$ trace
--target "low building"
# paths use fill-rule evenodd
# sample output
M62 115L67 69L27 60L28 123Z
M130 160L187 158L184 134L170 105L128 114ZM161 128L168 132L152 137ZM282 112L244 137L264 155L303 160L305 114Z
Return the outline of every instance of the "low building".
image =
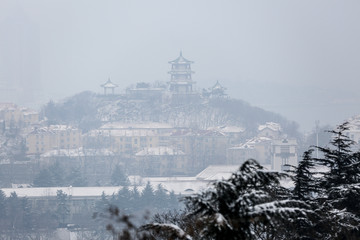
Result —
M218 131L212 130L202 130L186 129L182 129L177 131L170 136L170 146L183 151L189 156L189 162L187 163L187 167L189 172L195 172L208 166L212 164L226 164L226 150L229 145L229 138L223 133Z
M244 143L234 147L227 149L227 164L241 164L249 159L253 159L257 160L260 164L270 165L272 157L272 139L264 137L256 137L249 140Z
M273 140L272 143L273 154L272 163L272 169L278 171L285 171L290 169L289 165L293 166L297 166L298 164L298 156L297 143L296 139L284 139L280 140Z
M244 136L245 130L244 128L236 126L226 125L221 125L223 126L211 127L213 128L208 128L208 130L218 131L226 135L229 139L229 144L233 145L238 144L240 143Z
M26 151L28 155L41 154L51 150L68 149L74 149L82 147L82 132L77 128L71 126L63 125L51 125L47 127L36 128L32 131L26 136Z
M273 139L278 139L281 137L282 133L281 131L282 131L280 124L272 122L267 122L263 125L260 125L258 128L258 136L261 137L265 137Z
M166 89L166 85L164 86L159 85L157 86L151 86L150 84L146 83L137 83L136 87L134 88L130 88L126 90L127 95L132 99L143 99L157 101L163 100L162 99L163 94Z
M164 123L153 122L139 123L131 123L111 122L113 123L108 123L96 130L89 132L86 137L86 142L92 145L97 142L106 143L108 148L117 153L123 154L128 157L132 157L135 153L145 148L149 148L169 145L169 137L175 130L171 125Z
M27 108L21 108L16 105L17 104L9 103L0 103L0 120L3 121L5 129L26 127L39 122L39 113L35 111L31 110Z
M146 148L142 150L135 154L136 166L141 176L169 176L184 175L186 172L186 167L187 159L185 153L179 150L167 147L155 147L151 148Z

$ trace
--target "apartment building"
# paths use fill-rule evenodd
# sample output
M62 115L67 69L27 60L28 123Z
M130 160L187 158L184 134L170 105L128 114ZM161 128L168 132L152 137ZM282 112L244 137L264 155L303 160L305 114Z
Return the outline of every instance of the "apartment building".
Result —
M126 123L114 122L112 123L108 123L96 130L91 131L86 137L86 141L87 145L92 146L96 143L126 157L133 157L134 154L145 148L151 148L163 146L168 146L171 133L175 131L171 125L167 124L154 122L140 123Z
M146 148L136 153L135 156L136 163L140 176L167 176L184 175L186 172L186 164L187 160L184 152L167 147L152 147L150 148Z
M4 122L4 126L6 129L13 128L20 128L32 125L39 122L39 113L35 111L31 110L27 108L21 108L16 105L17 104L11 103L0 103L0 121Z
M281 137L282 133L282 129L280 125L280 124L272 122L266 122L265 124L261 125L259 125L258 130L258 134L256 134L260 137L265 137L273 139L278 139Z
M270 165L272 157L272 139L264 137L256 137L249 140L242 144L227 149L227 164L237 164L239 165L249 159L255 159L260 163L264 165Z
M27 154L31 155L34 154L41 154L51 150L62 149L73 149L77 148L82 147L82 132L78 129L71 126L63 125L51 125L47 127L36 128L26 136L26 142Z

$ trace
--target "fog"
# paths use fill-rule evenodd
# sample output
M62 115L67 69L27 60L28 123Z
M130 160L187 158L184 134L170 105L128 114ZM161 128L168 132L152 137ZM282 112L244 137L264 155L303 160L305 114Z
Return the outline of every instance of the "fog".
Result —
M359 1L332 1L328 0L310 1L150 1L92 1L0 0L0 81L1 101L13 102L38 107L51 99L58 100L86 90L101 92L100 86L109 77L123 89L137 82L169 81L169 61L175 59L182 49L184 57L194 61L193 68L198 89L211 87L218 79L231 97L242 99L255 106L279 113L289 119L297 121L303 130L312 130L315 120L320 120L321 124L338 124L353 115L359 114L358 105L360 98L358 93L360 73L360 32Z

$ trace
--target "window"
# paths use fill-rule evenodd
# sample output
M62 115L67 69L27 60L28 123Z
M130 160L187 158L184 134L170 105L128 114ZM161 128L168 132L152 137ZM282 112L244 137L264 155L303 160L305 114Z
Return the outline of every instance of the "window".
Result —
M290 151L290 146L286 146L288 145L284 146L280 146L280 149L281 153L289 153Z

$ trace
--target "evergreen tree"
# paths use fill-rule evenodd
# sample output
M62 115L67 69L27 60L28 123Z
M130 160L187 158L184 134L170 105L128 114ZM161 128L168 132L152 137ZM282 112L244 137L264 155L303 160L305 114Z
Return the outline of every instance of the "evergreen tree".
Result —
M337 127L337 129L328 131L334 135L330 143L331 147L316 147L324 154L324 158L318 160L320 163L322 165L329 168L328 172L324 173L324 178L323 185L325 189L329 189L343 184L356 183L359 179L357 175L353 171L353 166L360 163L355 162L353 156L351 147L354 143L344 132L349 129L347 121Z
M82 173L79 168L72 168L67 178L66 179L67 185L75 187L83 187L87 186L87 180L84 178Z
M293 198L300 200L307 201L314 198L314 194L316 194L319 190L319 186L318 181L314 175L316 174L315 170L316 162L312 157L313 149L310 149L304 152L302 161L300 161L298 167L293 167L295 170L288 171L295 174L293 178L295 186L293 190Z
M130 200L131 198L131 193L128 188L127 186L126 186L119 190L116 196L116 204L119 208L119 209L123 210L128 211L132 204Z
M61 166L59 162L56 162L56 163L50 166L49 169L50 173L52 177L54 186L65 186L67 185L65 181L65 171L63 167Z
M254 160L247 160L240 168L237 172L233 174L229 180L214 183L213 188L207 190L199 194L185 198L185 204L190 211L188 215L193 217L199 221L195 223L200 234L197 239L258 239L268 237L270 232L264 232L265 227L272 228L277 230L283 224L299 217L305 217L313 211L307 210L307 205L301 201L288 199L280 200L273 196L274 189L280 189L280 179L286 177L286 174L282 173L267 171L259 164ZM176 235L179 238L183 239L190 238L188 234L177 226L166 224L151 224L146 227L158 232L162 229Z
M0 190L0 219L5 219L7 215L6 210L7 212L6 200L6 196L4 192L5 191Z
M360 224L359 203L355 199L360 199L360 170L359 172L360 159L357 157L359 153L352 153L352 147L354 143L345 133L349 129L347 121L339 126L334 130L329 131L333 136L330 147L317 147L323 153L324 157L317 160L321 166L328 167L328 171L324 172L321 184L324 193L318 201L323 207L319 210L323 217L320 224L327 227L327 232L330 232L334 239L341 239L360 238L360 233L357 226Z
M104 192L102 192L101 199L97 201L96 201L95 205L95 209L97 213L101 213L106 211L109 207L109 201L106 196Z
M130 182L128 178L122 168L118 165L117 164L111 176L111 184L114 186L127 186L131 183Z
M51 173L48 169L44 169L40 171L40 172L35 178L33 183L34 187L51 187L55 185L53 177Z
M25 197L24 196L21 200L21 204L22 220L22 227L23 227L25 231L30 231L33 229L34 225L33 219L33 215L31 207L29 200Z
M12 192L10 196L7 200L8 200L8 205L7 203L8 208L8 212L7 214L9 218L9 221L10 229L12 229L12 236L14 237L19 229L21 224L22 213L21 211L22 207L21 206L21 202L16 193L17 192Z
M141 204L142 206L146 206L149 207L153 206L154 200L154 192L153 188L150 183L151 182L147 182L147 183L141 194L141 199L140 197Z
M169 201L168 200L168 196L165 190L161 184L158 184L157 188L154 193L154 201L155 207L159 208L157 209L168 208Z
M133 186L130 192L130 196L131 208L134 213L135 210L135 212L142 208L143 206L141 204L141 195L137 187L138 186Z
M169 204L169 208L172 209L178 209L180 208L179 204L179 200L177 195L176 195L174 191L171 191L169 195L169 201L168 199Z
M56 210L56 214L61 223L64 224L70 212L67 199L67 194L62 191L63 190L58 190L57 193L56 199L57 205Z

